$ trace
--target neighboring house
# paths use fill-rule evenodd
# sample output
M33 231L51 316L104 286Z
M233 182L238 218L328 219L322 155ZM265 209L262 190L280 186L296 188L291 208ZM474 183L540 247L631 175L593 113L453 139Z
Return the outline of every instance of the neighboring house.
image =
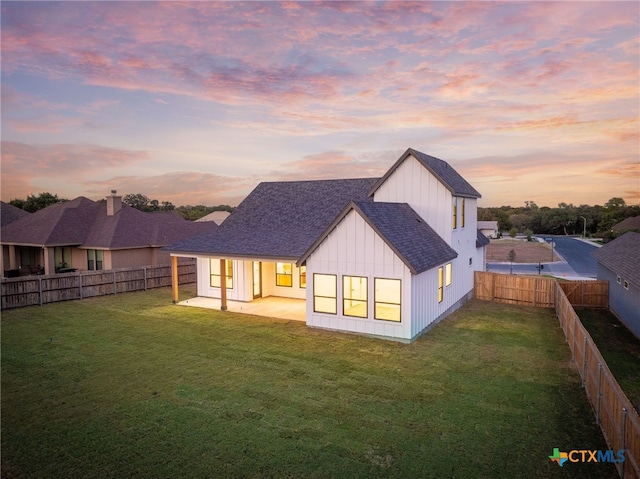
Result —
M57 203L17 220L2 228L0 240L2 247L2 270L6 276L13 276L38 273L51 274L76 270L95 270L165 264L170 264L169 254L160 248L191 236L215 230L218 226L214 223L195 223L186 220L176 213L146 213L122 204L121 197L114 194L107 198L106 206L81 196L69 202Z
M498 221L478 221L477 226L478 230L485 236L493 239L498 238Z
M213 211L213 212L203 217L196 220L197 222L212 221L216 223L217 225L221 225L224 221L231 213L227 211Z
M214 233L195 237L169 247L173 257L197 257L197 296L220 298L224 310L226 300L251 301L259 297L276 296L306 300L306 321L309 326L408 340L416 337L471 297L475 270L484 270L487 238L477 231L477 200L481 195L446 162L409 148L382 178L281 182L260 183Z
M639 216L629 217L618 223L611 228L612 231L616 237L630 231L640 232L640 214Z
M3 228L7 225L13 222L22 218L30 215L30 213L26 211L7 203L0 201L0 228Z
M640 233L628 232L613 240L592 253L597 261L597 279L609 281L609 308L636 337L640 338L640 267Z

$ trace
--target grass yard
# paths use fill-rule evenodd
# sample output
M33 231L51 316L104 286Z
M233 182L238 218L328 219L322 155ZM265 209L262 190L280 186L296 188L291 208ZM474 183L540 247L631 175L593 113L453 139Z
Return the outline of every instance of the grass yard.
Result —
M591 336L601 353L609 368L624 391L638 412L640 412L640 340L633 335L609 310L577 310L581 321Z
M2 313L2 478L131 478L135 477L184 478L501 478L618 478L614 465L603 463L567 463L561 468L547 458L557 446L562 452L574 449L607 449L570 358L563 334L552 311L473 301L411 345L307 328L303 323L171 305L169 289L151 291L12 310Z
M547 263L551 261L551 245L535 241L529 242L525 240L507 239L492 239L486 250L488 262L509 262L509 253L512 249L516 254L514 263ZM553 261L560 261L554 249L553 254Z

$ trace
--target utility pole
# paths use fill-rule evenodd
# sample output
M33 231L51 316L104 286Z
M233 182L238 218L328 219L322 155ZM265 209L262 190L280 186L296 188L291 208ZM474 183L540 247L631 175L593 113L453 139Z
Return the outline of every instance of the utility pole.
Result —
M586 238L586 218L584 216L580 216L580 218L584 220L583 237L584 238Z

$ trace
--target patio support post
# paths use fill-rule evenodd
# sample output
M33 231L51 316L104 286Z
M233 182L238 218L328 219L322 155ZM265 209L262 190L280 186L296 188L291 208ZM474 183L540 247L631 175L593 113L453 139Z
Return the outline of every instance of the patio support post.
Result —
M227 308L227 300L226 277L226 259L220 259L220 265L221 285L220 283L221 289L221 310L226 312Z
M172 286L173 303L179 303L178 278L178 257L172 255L171 260ZM146 283L145 286L146 289Z

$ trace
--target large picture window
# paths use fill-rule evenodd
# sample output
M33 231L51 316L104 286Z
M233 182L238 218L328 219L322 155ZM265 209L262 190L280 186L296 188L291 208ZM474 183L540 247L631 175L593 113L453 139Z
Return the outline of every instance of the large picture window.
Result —
M212 287L221 288L221 283L220 259L210 259L210 286ZM226 289L233 289L233 260L225 260L226 268Z
M291 287L293 283L292 280L292 268L293 268L291 263L281 263L277 262L276 265L276 286L280 286Z
M367 286L367 277L343 276L343 314L346 316L351 316L364 318L368 317Z
M375 319L400 322L401 320L401 280L397 279L392 279L374 278L374 315Z
M58 269L71 267L71 247L54 247L54 258L56 271Z
M314 312L337 314L337 276L335 275L320 274L314 273L313 278L314 308Z
M103 256L104 252L101 250L87 250L87 270L103 270Z

